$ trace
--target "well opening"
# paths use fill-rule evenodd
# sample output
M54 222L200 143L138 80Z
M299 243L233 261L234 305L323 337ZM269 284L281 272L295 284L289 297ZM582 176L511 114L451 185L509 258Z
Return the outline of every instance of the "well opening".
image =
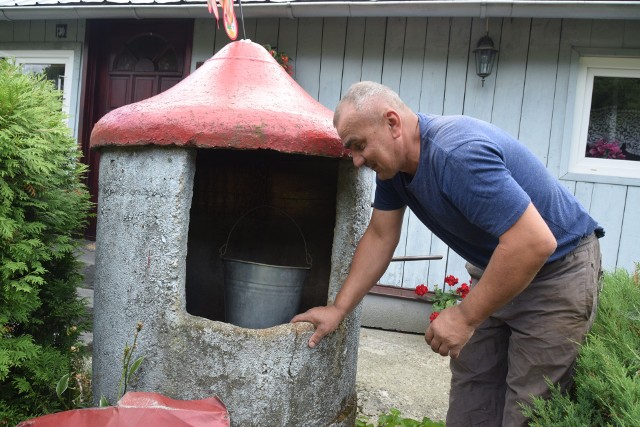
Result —
M186 275L186 308L188 313L216 321L225 321L223 265L219 250L229 240L225 257L275 265L306 266L305 243L312 260L311 268L303 286L299 313L315 306L326 304L331 270L331 252L336 215L336 195L339 159L289 154L265 150L237 150L199 149L197 153L189 227Z

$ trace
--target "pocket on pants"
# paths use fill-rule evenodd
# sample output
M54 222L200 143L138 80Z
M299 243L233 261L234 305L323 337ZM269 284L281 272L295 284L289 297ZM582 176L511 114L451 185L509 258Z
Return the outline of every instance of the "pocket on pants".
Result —
M566 262L570 263L570 267L571 271L564 285L573 290L575 301L575 307L581 318L588 321L594 317L597 306L597 298L599 274L599 265L595 265L599 259L595 253L598 244L585 247L567 257Z

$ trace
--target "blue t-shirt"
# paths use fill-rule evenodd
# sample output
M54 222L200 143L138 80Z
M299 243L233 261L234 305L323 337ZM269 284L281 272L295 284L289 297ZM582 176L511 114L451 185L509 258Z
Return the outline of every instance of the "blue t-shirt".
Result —
M480 268L486 268L501 235L517 221L531 201L557 239L557 249L547 262L552 262L568 254L578 243L580 239L594 232L598 225L568 190L550 174L543 163L522 144L502 130L488 123L465 116L442 116L418 114L421 136L420 159L415 176L400 172L388 180L377 180L374 207L381 210L393 210L408 206L431 231L467 261Z

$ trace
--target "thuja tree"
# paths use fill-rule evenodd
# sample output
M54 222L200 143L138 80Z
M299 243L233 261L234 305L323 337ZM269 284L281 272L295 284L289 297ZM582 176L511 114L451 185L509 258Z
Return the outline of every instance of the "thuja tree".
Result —
M23 75L16 66L0 59L0 425L12 425L25 418L62 409L63 402L56 396L55 387L59 379L69 372L75 359L79 334L86 329L83 303L77 299L76 289L82 278L74 255L77 233L84 226L89 206L88 192L82 182L83 167L78 161L79 153L75 142L63 120L60 94L43 75Z
M528 408L525 412L532 420L530 426L640 426L640 266L636 265L636 272L630 276L625 269L606 274L597 317L591 332L580 350L575 375L575 388L572 392L563 394L555 387L550 400L537 399L532 408Z

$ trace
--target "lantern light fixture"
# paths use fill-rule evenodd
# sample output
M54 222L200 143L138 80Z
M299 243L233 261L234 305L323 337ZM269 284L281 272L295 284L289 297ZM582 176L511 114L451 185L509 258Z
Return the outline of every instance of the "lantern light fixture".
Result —
M496 55L500 51L494 47L493 41L488 34L488 19L487 22L487 27L485 35L480 39L476 47L473 51L475 55L476 65L476 72L478 76L482 78L482 86L484 86L485 78L491 74Z

